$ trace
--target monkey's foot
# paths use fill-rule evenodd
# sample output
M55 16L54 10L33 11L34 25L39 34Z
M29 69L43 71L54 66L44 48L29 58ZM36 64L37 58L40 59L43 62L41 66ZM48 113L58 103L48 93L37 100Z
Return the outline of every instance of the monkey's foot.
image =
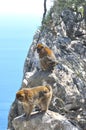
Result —
M41 110L40 113L44 113L42 114L46 113L46 110Z
M30 119L30 115L28 114L24 114L23 117L24 117L26 121Z

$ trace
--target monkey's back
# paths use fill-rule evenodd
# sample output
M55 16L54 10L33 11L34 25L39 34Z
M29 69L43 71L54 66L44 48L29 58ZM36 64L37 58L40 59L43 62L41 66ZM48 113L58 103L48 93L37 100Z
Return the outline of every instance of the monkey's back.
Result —
M52 50L47 47L44 48L44 53L41 52L39 53L40 63L43 70L53 70L55 65L57 64L57 61L55 55Z
M38 93L42 91L43 92L48 93L50 91L49 88L48 88L45 86L36 86L38 87L29 88L25 88L22 90L27 91L27 93L29 97L34 95L38 95Z

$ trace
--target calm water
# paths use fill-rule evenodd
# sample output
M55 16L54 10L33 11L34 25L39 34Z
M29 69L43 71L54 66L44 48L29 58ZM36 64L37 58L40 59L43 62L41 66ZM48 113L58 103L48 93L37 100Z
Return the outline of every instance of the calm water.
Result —
M20 87L23 75L23 67L25 59L26 56L29 48L32 42L33 38L34 35L36 31L40 24L41 18L37 18L26 16L0 16L0 94L0 130L6 130L7 128L7 120L10 107L15 98L15 94L16 92Z

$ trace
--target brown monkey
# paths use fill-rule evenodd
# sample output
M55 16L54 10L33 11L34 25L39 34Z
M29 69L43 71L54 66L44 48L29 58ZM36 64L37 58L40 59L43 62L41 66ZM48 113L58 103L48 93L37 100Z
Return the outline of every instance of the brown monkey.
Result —
M33 110L33 109L35 106L39 106L42 112L46 112L48 109L52 96L52 87L50 85L46 85L44 86L39 86L32 88L24 88L20 90L16 93L16 97L18 101L19 100L21 102L22 102L26 118L27 120L28 118Z
M40 43L38 43L36 49L37 47L37 51L39 55L40 63L42 70L47 70L52 71L53 70L55 65L58 63L56 59L56 57L52 50L46 46Z

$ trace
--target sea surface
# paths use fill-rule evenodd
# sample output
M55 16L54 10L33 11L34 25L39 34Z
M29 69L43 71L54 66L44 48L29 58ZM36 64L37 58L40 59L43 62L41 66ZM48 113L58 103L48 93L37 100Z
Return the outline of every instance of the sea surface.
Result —
M25 58L27 55L27 53L31 44L33 40L33 37L35 33L39 27L41 23L41 17L29 16L12 16L8 15L10 16L0 16L0 130L7 130L8 116L11 105L15 98L16 91L20 88L22 80L23 74L23 68L25 60Z

